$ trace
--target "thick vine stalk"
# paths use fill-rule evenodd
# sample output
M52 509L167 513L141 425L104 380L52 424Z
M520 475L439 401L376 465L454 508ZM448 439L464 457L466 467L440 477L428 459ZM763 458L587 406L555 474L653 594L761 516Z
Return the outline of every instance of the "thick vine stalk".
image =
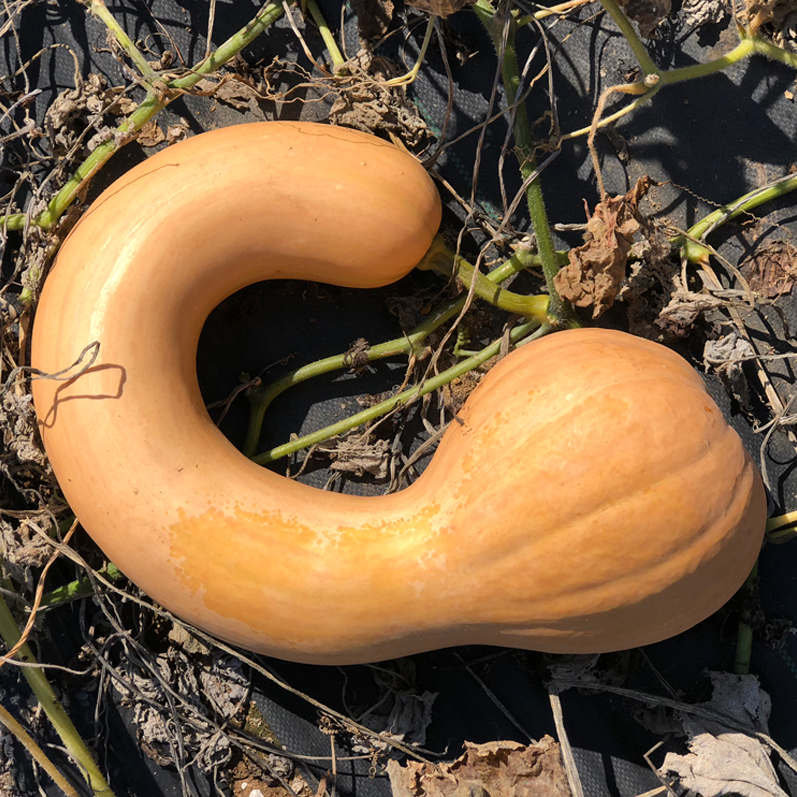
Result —
M527 186L526 196L532 225L536 239L543 272L551 298L549 312L556 320L556 326L571 327L580 326L569 303L558 295L554 283L554 278L559 269L559 265L548 220L544 197L539 176L534 176L537 169L535 153L535 143L525 106L519 105L515 111L513 127L515 147L522 177ZM515 47L516 24L511 14L504 19L498 16L490 0L477 0L472 8L490 34L501 62L502 78L509 106L513 107L516 103L520 81L520 70Z
M171 102L194 86L203 78L217 70L253 41L285 12L281 4L269 3L256 15L254 19L230 38L187 75L170 81L154 81L143 102L117 128L113 135L92 152L50 202L46 210L31 221L25 213L7 214L3 220L6 230L20 230L30 223L48 230L56 223L88 182L121 146L133 140L142 127Z
M0 632L9 650L19 646L15 659L28 665L21 668L30 687L69 753L77 763L92 790L92 794L104 797L114 797L113 793L82 738L56 696L54 691L42 669L35 666L36 660L27 642L20 645L21 635L5 599L0 595Z

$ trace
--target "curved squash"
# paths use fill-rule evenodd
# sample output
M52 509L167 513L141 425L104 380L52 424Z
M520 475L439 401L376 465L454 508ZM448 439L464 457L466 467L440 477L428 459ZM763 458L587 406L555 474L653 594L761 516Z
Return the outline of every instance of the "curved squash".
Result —
M224 297L255 280L297 278L361 287L387 284L407 273L427 249L440 220L439 199L426 173L413 159L388 144L352 131L307 124L263 123L205 133L160 153L135 168L103 193L68 237L45 286L33 331L33 365L50 373L67 367L93 340L100 343L98 362L71 381L36 380L33 392L45 445L62 489L87 532L134 582L177 615L234 644L286 659L322 664L368 662L458 644L491 644L560 652L610 651L653 642L682 631L718 609L743 582L757 555L765 524L765 491L749 457L688 363L663 347L615 331L564 331L517 350L494 368L469 399L420 480L399 494L367 498L318 491L257 467L235 450L210 421L198 389L195 364L197 340L206 315Z

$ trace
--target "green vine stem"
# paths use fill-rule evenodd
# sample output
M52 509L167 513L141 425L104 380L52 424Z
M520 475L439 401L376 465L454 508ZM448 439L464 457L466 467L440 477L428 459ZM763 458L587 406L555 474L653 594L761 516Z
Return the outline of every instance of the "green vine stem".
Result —
M0 722L25 748L29 754L45 771L67 797L79 797L78 793L60 772L22 725L0 704Z
M86 7L88 11L101 20L112 34L120 46L135 65L149 87L153 89L153 81L159 78L142 53L135 45L107 8L104 0L78 0Z
M352 366L347 352L319 360L301 367L266 386L250 388L247 392L250 408L249 424L242 452L250 458L254 458L260 440L265 414L268 408L275 399L289 388L315 377ZM468 298L463 296L444 304L410 332L403 336L371 347L363 355L366 362L373 362L391 357L403 355L417 356L421 354L423 341L434 331L461 312ZM493 285L502 282L527 268L540 265L539 256L526 249L520 247L509 259L483 277ZM449 258L449 265L454 256L438 238L426 258ZM568 256L564 253L556 253L559 260L564 262Z
M463 258L452 253L438 237L423 260L416 266L420 270L433 270L449 278L458 277L468 289L473 291L476 296L505 311L523 316L530 320L536 320L539 324L548 323L554 324L556 320L548 315L550 297L546 295L531 296L518 294L499 287L496 272L489 276L478 270Z
M526 197L533 229L535 234L543 272L550 295L549 313L556 321L556 326L573 327L580 326L569 303L559 297L554 284L554 278L559 269L559 263L556 255L539 177L534 177L537 167L535 152L535 143L525 106L521 104L516 108L513 127L515 147L523 180L527 183ZM490 0L476 0L472 8L489 33L501 61L502 78L509 108L515 106L520 85L520 71L515 46L516 23L511 15L506 19L498 16ZM504 43L504 26L508 27L508 37Z
M651 59L629 20L625 16L613 0L601 0L605 8L610 13L634 52L646 77L640 85L640 96L620 110L594 124L566 134L561 137L561 141L572 139L585 135L589 135L594 128L601 128L616 121L651 99L660 90L666 86L714 74L753 55L759 55L781 62L797 70L797 54L785 50L759 36L744 36L737 46L724 55L705 63L663 71L659 70Z
M411 84L417 77L427 52L431 39L436 18L434 14L430 12L424 36L415 65L404 75L391 79L386 82L386 86L405 86Z
M758 560L752 570L741 589L738 596L743 603L737 630L737 641L734 668L735 675L745 675L749 673L752 650L753 632L751 621L753 614L753 607L758 601Z
M324 17L315 0L304 0L307 9L310 13L326 46L329 53L333 68L338 74L343 74L341 70L345 68L346 62Z
M122 145L131 141L146 123L171 102L198 83L201 79L217 70L254 40L284 13L281 4L269 3L248 24L220 46L187 75L165 83L158 83L149 90L145 98L134 112L119 125L111 138L98 146L77 169L73 175L49 203L47 209L31 222L24 213L6 215L3 220L6 230L21 230L29 223L48 229L54 225L81 191L86 183L110 158Z
M622 11L614 0L601 0L602 5L609 14L620 29L624 37L633 51L645 75L653 74L658 72L656 65L650 56L644 44L637 34L631 22Z
M681 245L683 255L687 261L698 264L706 263L711 252L702 242L706 236L727 222L767 202L783 196L797 188L797 174L789 174L765 186L755 189L712 212L690 228L677 242Z
M473 370L499 354L504 343L503 339L494 342L475 355L458 363L445 371L428 379L422 384L409 389L341 421L260 454L252 458L254 462L264 465L302 450L349 431L359 426L381 417L414 400L430 393L468 372ZM509 338L512 343L528 342L549 332L552 328L548 324L540 326L535 322L527 322L517 326L510 331Z
M94 795L101 795L105 797L114 797L113 792L99 769L85 743L57 698L54 691L42 669L35 666L23 666L22 672L35 696L70 754L78 764ZM22 637L4 598L0 594L0 632L9 650L16 646ZM29 665L36 665L36 659L26 642L20 646L15 658Z

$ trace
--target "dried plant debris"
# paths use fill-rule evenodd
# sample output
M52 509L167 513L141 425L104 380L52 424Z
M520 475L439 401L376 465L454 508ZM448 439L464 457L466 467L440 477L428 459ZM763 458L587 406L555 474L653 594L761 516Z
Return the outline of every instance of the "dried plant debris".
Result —
M788 797L787 793L779 786L776 772L762 745L752 737L739 733L728 732L715 735L707 731L702 724L684 718L683 727L687 734L690 753L684 756L669 752L661 768L661 774L665 776L677 775L682 786L703 797L718 797L722 795L735 794L745 797Z
M18 393L12 388L4 392L0 401L0 428L2 432L3 447L0 453L0 470L13 480L16 473L30 463L43 467L45 466L45 456L39 444L36 436L37 422L31 395L26 393Z
M640 32L644 37L653 37L655 29L671 12L671 0L619 0L618 5L624 10L628 17L638 24Z
M646 231L647 237L633 244L630 254L626 278L618 298L626 304L626 314L629 330L632 334L660 342L666 338L665 330L666 324L661 323L661 313L680 286L679 277L680 269L672 254L672 247L667 234L661 228L653 227Z
M489 742L484 744L465 743L465 753L453 763L434 766L412 762L403 767L395 759L388 762L387 768L394 797L532 797L569 797L570 793L558 743L546 735L538 742L528 745L510 741Z
M731 6L728 0L684 0L681 7L684 25L691 30L706 25L722 23L731 13Z
M616 653L592 654L564 654L552 656L548 664L551 683L558 690L568 688L575 682L586 684L593 683L620 686L626 682L633 665L632 651L621 651Z
M260 105L263 98L253 78L237 73L225 74L221 80L207 79L200 80L191 93L198 93L204 96L211 96L216 100L222 102L239 111L249 111L258 120L265 120L266 116Z
M84 80L79 81L74 89L67 89L59 94L47 111L44 122L44 130L50 142L53 155L62 157L78 146L78 153L84 155L93 151L100 144L114 135L115 129L105 124L104 120L106 115L111 113L115 116L126 115L136 107L134 102L116 89L109 89L100 75L92 73ZM88 129L94 129L94 133L85 141L84 135Z
M386 81L400 75L401 71L393 62L364 49L346 64L352 78L341 86L339 95L335 100L329 112L329 121L334 124L373 133L380 132L395 136L409 147L417 147L429 140L431 133L414 104L409 100L404 89L400 87L392 89L385 85Z
M778 240L757 248L751 260L746 263L743 272L752 291L768 299L774 299L792 291L797 274L797 249L791 244L784 240Z
M367 339L360 337L352 343L349 349L344 356L344 363L351 373L360 373L368 368L370 361L368 355L370 348Z
M17 787L17 779L15 775L15 763L16 757L14 751L14 737L4 727L0 729L0 797L17 797L20 793Z
M703 719L697 721L686 715L678 715L690 751L686 756L668 752L659 771L663 777L677 776L682 786L704 797L718 797L729 794L737 794L743 797L788 797L780 785L773 765L765 749L755 736L755 732L768 733L768 720L771 707L770 698L761 688L757 678L751 675L742 676L726 673L712 672L713 695L711 701L702 705L712 711L749 728L751 733L745 734L720 723Z
M146 672L137 666L133 657L126 658L120 667L124 682L114 679L114 684L125 705L132 706L141 749L160 766L183 766L189 758L197 763L203 772L212 773L232 761L233 747L227 735L220 731L219 724L243 719L249 692L249 684L239 660L217 654L206 657L190 657L176 647L156 657L153 670ZM180 695L181 703L175 707L174 694Z
M370 753L374 750L390 750L388 739L401 742L408 746L417 747L425 745L427 729L432 720L432 708L438 694L429 691L419 692L415 685L415 665L409 660L398 660L390 666L396 669L381 668L373 670L374 680L379 689L379 699L358 718L359 723L385 736L385 742L369 738L355 743L352 748L353 752Z
M378 39L386 34L393 19L394 7L392 0L351 0L351 6L357 18L358 30L360 39L365 41Z
M776 44L787 49L797 50L797 8L792 0L745 0L743 9L740 14L740 21L747 30L749 35L756 35L763 26L770 32Z
M578 307L592 307L592 317L596 319L612 306L620 291L625 278L626 266L635 235L639 231L643 221L637 205L653 183L650 178L641 178L625 196L606 197L597 205L593 214L588 220L583 244L569 251L569 264L559 271L555 278L555 286L560 295Z
M491 360L479 369L468 372L454 379L442 388L443 395L446 407L454 414L458 413L465 403L467 399L481 380L488 369L497 360Z
M441 17L446 17L460 10L466 6L471 4L476 0L406 0L406 4L424 12L432 14Z
M44 511L33 511L24 513L15 513L14 523L9 521L0 513L0 555L5 573L17 583L33 587L34 570L41 568L53 552L51 537L55 524L50 514Z
M378 439L374 440L368 432L350 434L336 438L317 447L314 452L328 456L331 460L330 469L338 472L351 474L361 477L367 473L379 480L386 479L389 471L390 451L390 442L385 439Z
M736 304L745 304L750 307L751 293L741 289L712 287L712 281L700 270L697 274L703 282L703 290L699 292L685 288L678 277L674 278L676 289L673 293L667 306L662 309L656 324L671 337L686 337L699 317L707 312Z
M755 355L756 353L751 343L734 331L716 340L707 341L704 346L703 357L703 363L706 370L713 370L719 375L726 387L746 412L752 412L752 407L749 386L742 367L744 359Z

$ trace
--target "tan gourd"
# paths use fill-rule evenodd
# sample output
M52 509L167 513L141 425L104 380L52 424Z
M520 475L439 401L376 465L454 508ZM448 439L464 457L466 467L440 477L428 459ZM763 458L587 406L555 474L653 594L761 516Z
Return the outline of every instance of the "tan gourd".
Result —
M286 659L323 664L368 662L451 645L481 643L563 652L607 651L649 643L683 631L720 607L742 583L757 555L764 527L765 493L751 460L689 364L665 348L616 331L584 330L560 332L511 353L485 377L447 432L429 467L416 483L399 494L367 498L318 491L262 469L237 452L208 419L197 384L195 360L199 332L209 311L228 294L254 281L290 277L364 288L389 283L407 273L427 249L440 220L439 200L429 177L409 155L364 134L309 124L263 123L210 132L170 148L131 170L96 200L63 245L44 289L33 329L33 365L51 374L70 365L92 341L100 344L97 363L72 381L36 380L34 396L45 445L64 494L88 533L133 581L178 616L232 643Z

